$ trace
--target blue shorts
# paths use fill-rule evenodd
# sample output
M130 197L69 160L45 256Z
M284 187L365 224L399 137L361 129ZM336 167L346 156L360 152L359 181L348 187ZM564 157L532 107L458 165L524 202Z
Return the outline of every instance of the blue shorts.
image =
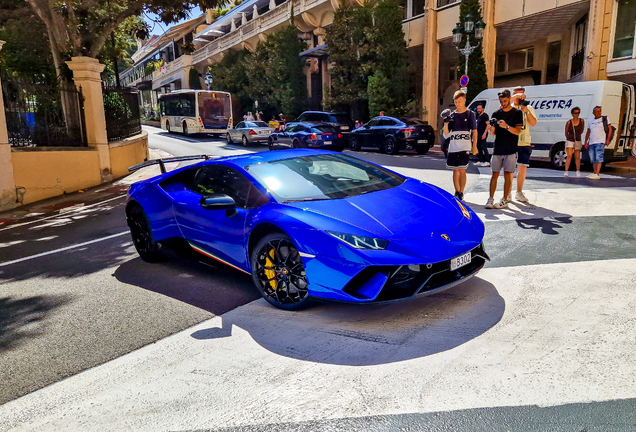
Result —
M589 144L589 148L588 152L589 152L590 161L593 163L602 163L604 160L605 143L600 143L602 144Z
M532 151L532 147L530 146L518 146L517 149L517 165L525 166L527 167L529 166L530 158Z

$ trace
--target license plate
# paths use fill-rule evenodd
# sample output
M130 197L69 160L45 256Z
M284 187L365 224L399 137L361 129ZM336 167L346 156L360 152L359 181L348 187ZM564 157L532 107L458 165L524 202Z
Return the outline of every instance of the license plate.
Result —
M324 141L324 145L328 145L332 144L332 141Z
M451 271L464 266L471 263L471 252L468 252L464 254L451 260Z
M269 135L270 133L270 131L259 131L259 134L264 135Z
M421 143L428 143L428 140L419 140L416 142Z
M349 127L347 126L341 126L341 130L349 130Z

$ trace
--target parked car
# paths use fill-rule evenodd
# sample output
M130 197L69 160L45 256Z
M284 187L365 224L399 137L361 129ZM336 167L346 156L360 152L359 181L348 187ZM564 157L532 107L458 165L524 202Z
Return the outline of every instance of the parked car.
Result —
M367 123L361 127L352 131L349 140L349 146L351 150L357 151L364 147L375 147L389 154L397 154L400 150L407 149L415 149L418 154L426 154L434 144L435 140L435 135L434 128L428 124L418 119L406 118L397 118L385 116L379 116L372 119Z
M288 123L284 131L272 133L268 140L270 150L293 148L315 148L342 151L344 144L344 140L341 133L337 131L335 127L329 124L316 124L304 122L301 123L296 122L292 123Z
M260 121L242 121L237 124L235 128L228 130L226 137L228 143L240 142L245 146L254 143L267 143L270 135L275 129L269 126L266 122Z
M134 244L143 261L154 262L166 259L165 248L180 250L206 263L224 264L249 275L262 296L272 305L285 310L300 309L314 298L355 303L383 302L433 294L455 286L474 276L489 259L483 246L484 224L469 207L440 188L393 172L375 164L348 155L318 150L299 149L283 152L260 152L201 161L133 184L128 193L126 216ZM205 155L148 161L129 169L133 170L150 165L209 157Z
M320 123L326 123L340 129L337 129L342 135L345 141L348 142L349 134L354 128L354 123L347 113L342 112L306 111L298 117L297 121L301 122L317 124Z

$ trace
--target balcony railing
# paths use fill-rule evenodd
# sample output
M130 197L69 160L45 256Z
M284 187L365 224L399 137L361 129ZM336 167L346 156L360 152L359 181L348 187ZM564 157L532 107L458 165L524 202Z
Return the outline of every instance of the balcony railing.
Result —
M449 4L458 3L462 1L460 0L437 0L437 6L438 8L449 5Z
M574 77L579 74L583 72L584 64L585 47L573 55L571 61L571 71L570 78Z

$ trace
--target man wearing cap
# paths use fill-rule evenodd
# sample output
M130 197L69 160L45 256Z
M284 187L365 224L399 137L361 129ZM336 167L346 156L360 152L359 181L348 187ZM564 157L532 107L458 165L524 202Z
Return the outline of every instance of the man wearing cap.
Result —
M513 108L521 110L523 114L523 126L518 138L517 159L517 191L515 197L516 200L522 202L528 202L528 200L522 192L532 151L530 130L528 128L536 126L537 120L533 107L527 104L522 103L526 98L524 86L518 86L513 89L513 93L511 99ZM506 198L511 201L511 195Z
M491 115L489 131L495 138L493 153L491 160L492 176L490 184L490 196L486 205L487 210L495 208L499 209L508 207L508 198L511 193L514 172L517 161L517 147L519 138L523 125L523 112L511 106L511 93L509 89L501 89L498 94L501 107ZM500 172L503 167L504 173L504 195L500 202L494 203L494 197L497 187L497 183Z

